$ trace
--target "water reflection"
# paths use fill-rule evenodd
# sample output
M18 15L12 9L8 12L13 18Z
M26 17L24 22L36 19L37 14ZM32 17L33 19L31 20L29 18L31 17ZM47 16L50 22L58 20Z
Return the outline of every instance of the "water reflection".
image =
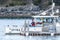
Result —
M60 40L60 36L26 36L14 35L9 35L11 36L2 34L1 36L0 34L0 40Z
M3 39L8 40L60 40L60 36L17 36L11 35L13 36L5 36L5 38Z

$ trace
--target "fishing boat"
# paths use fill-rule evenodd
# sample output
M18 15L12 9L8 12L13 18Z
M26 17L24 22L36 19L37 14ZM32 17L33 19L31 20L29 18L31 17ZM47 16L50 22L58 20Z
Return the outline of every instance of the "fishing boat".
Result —
M35 36L39 35L37 36L42 35L52 35L50 36L56 35L60 35L59 29L60 25L60 23L58 21L59 16L54 15L53 9L55 4L53 2L52 8L49 9L41 13L39 14L41 15L32 16L32 21L29 25L29 21L27 24L25 20L25 23L23 27L19 26L12 26L12 27L8 25L6 28L6 33L4 34L9 35L22 35L29 36L33 36L37 35ZM47 13L46 12L50 11L48 10L52 10L52 14L48 15L46 15Z
M60 30L58 30L60 26L60 23L57 21L59 16L32 16L33 18L31 24L28 23L30 22L26 23L26 20L24 26L23 27L15 26L10 27L12 26L7 26L6 29L6 34L11 35L17 35L15 34L20 35L34 35L32 36L37 35L53 35L51 34L57 35L55 34L59 35L60 33L60 32L57 32Z

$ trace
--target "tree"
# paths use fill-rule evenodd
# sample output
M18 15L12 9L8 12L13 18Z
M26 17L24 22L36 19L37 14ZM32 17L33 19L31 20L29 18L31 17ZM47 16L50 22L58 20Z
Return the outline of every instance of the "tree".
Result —
M0 4L4 4L9 0L0 0Z
M34 5L39 5L41 2L41 0L33 0Z
M10 3L9 6L14 6L14 3Z

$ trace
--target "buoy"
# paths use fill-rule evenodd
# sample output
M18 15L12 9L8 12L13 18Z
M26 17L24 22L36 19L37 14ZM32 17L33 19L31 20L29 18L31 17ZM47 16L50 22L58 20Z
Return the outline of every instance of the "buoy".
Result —
M54 33L51 33L51 36L54 36Z

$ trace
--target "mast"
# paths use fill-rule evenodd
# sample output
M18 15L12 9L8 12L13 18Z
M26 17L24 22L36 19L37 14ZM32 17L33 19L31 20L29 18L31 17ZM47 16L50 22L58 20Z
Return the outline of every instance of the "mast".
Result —
M55 4L53 1L53 0L52 1L52 12L51 16L55 15L54 14L54 10Z

